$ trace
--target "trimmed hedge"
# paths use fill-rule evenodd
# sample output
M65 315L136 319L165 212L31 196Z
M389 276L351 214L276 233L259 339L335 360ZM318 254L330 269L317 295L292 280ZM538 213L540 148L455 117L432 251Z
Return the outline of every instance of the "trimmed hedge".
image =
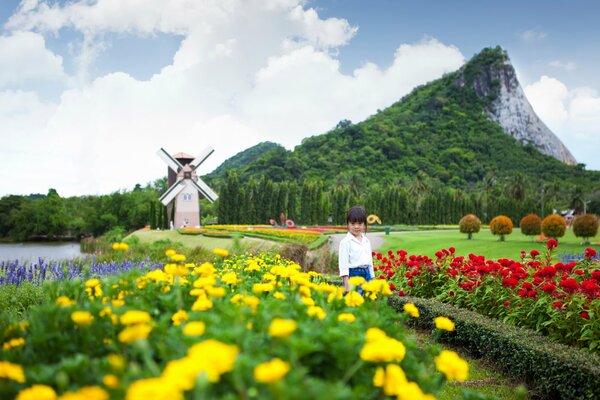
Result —
M399 312L403 312L403 305L411 302L419 308L420 318L411 318L406 322L426 329L434 329L433 319L438 316L447 316L455 322L455 332L445 332L440 336L440 340L465 347L476 356L482 356L491 360L509 375L526 382L530 390L546 399L598 399L600 395L600 357L588 352L557 343L531 330L516 327L481 315L474 312L455 307L432 299L396 296L389 299L390 305Z

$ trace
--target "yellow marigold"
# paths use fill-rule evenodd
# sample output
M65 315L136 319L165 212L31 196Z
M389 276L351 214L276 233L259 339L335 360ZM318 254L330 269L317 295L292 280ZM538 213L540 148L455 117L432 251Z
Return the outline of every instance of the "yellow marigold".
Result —
M234 272L230 272L223 274L220 279L223 283L231 285L236 285L241 282L241 280L237 278L237 274Z
M196 288L206 288L214 286L217 284L216 278L213 276L202 276L197 279L193 282L193 286Z
M205 296L201 296L197 298L197 299L193 304L191 308L194 311L206 311L212 308L213 307L213 303L210 299Z
M381 294L385 296L388 296L392 294L392 292L387 281L382 279L374 279L362 285L362 289L366 292L370 292L370 297L373 301L377 297L376 294Z
M270 292L274 290L274 285L271 283L255 283L252 288L252 292L258 295Z
M366 281L363 277L357 276L352 276L354 277L350 277L348 280L349 285L357 287L365 283L366 283Z
M349 313L342 313L338 315L338 321L343 321L351 323L355 321L356 319L356 318L353 314Z
M269 282L275 281L277 279L276 276L268 272L266 273L264 273L262 277L263 280Z
M85 287L88 288L95 288L95 287L100 285L101 283L99 279L93 278L94 279L90 279L85 282Z
M90 312L84 311L74 311L71 315L71 320L76 324L79 326L85 326L89 325L93 322L94 318Z
M314 317L320 320L322 320L326 317L326 313L325 312L321 307L317 306L310 306L307 311L307 314L312 317Z
M233 296L232 297L230 300L231 303L235 304L239 304L243 303L243 299L244 297L243 295L238 293Z
M364 298L358 292L352 291L348 293L347 293L344 299L346 305L350 307L357 307L361 306L364 302Z
M186 311L184 310L178 310L172 317L173 324L174 326L178 326L180 325L188 319L188 315Z
M399 387L398 392L396 399L399 400L436 400L435 396L429 394L425 394L418 385L417 383L413 382L407 382L407 383Z
M175 250L171 249L169 249L165 251L165 255L170 258L171 257L176 254L177 254Z
M443 350L435 359L435 363L436 367L440 372L444 373L448 381L453 381L455 380L461 382L465 381L468 377L469 368L468 363L453 351L447 350Z
M87 386L79 389L75 392L67 392L60 396L58 400L108 400L109 396L107 392L99 386Z
M214 248L213 251L214 254L220 257L226 257L230 254L229 253L227 250L221 248Z
M150 272L145 275L145 277L155 282L167 282L171 283L173 279L173 276L160 269L156 269L156 270Z
M14 364L6 361L0 361L0 378L3 378L15 381L21 383L25 383L25 376L24 371L22 366L18 364Z
M152 328L150 325L141 323L143 324L137 324L128 326L119 333L118 338L120 342L125 343L131 343L139 340L146 339L152 330Z
M175 254L170 257L173 262L177 263L182 262L186 260L186 256L182 254ZM183 266L182 266L182 267L186 268Z
M290 364L278 358L275 358L270 361L257 365L254 370L254 378L257 382L264 383L268 384L276 382L282 379L290 370Z
M298 289L299 294L303 297L311 297L311 292L309 287L305 286L300 286Z
M111 302L111 303L115 308L119 308L125 305L125 300L121 299L113 299Z
M243 301L244 304L252 308L256 308L260 302L260 300L258 297L252 296L244 296L242 301Z
M310 297L302 297L301 300L304 305L309 306L313 306L315 305L315 301Z
M401 367L395 364L388 364L385 370L381 367L378 367L373 378L373 385L376 387L381 387L386 395L390 396L398 394L402 386L407 384L408 382L405 374Z
M280 338L284 338L290 335L297 329L297 325L296 321L290 319L274 318L271 323L268 329L269 336Z
M103 377L102 382L105 386L111 389L116 389L119 385L119 378L115 375L112 374L108 374Z
M3 344L3 349L5 350L9 350L14 348L23 347L25 344L25 339L23 338L13 338Z
M224 297L227 293L224 287L208 287L206 290L208 295L212 298L219 298Z
M116 354L110 354L107 356L107 360L111 368L116 371L120 371L124 370L125 366L125 362L124 358L120 355Z
M132 383L127 389L125 399L128 400L151 399L156 400L183 400L184 398L182 391L172 383L170 379L160 377L156 378L151 378L139 380Z
M399 341L393 338L388 337L384 332L377 328L370 328L366 334L366 342L360 352L360 356L364 361L377 362L389 362L396 361L400 362L404 358L406 351L405 346Z
M183 329L183 333L188 336L200 336L204 334L205 330L205 325L203 322L199 321L191 321L185 325Z
M450 331L454 331L455 327L455 324L449 319L445 317L441 316L439 317L434 318L434 321L436 328L443 330Z
M418 308L412 303L406 303L403 308L405 312L406 312L410 315L415 318L418 318L420 314Z
M194 269L194 272L201 276L206 276L211 275L215 273L215 269L213 264L209 262L204 262L204 263Z
M54 400L57 398L57 394L52 387L45 385L37 384L23 390L17 395L16 400Z
M285 300L286 298L285 294L282 293L278 291L273 293L273 297L279 300Z
M125 325L146 324L151 323L152 319L149 313L145 311L135 310L129 310L124 313L120 318L121 324Z
M60 296L56 299L56 303L61 307L67 307L75 305L76 303L75 301L70 299L66 296Z

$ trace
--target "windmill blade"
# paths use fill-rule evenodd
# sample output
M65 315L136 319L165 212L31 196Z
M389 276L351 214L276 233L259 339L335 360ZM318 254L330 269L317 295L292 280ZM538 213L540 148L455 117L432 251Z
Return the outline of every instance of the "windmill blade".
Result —
M218 199L218 195L207 185L200 179L196 182L192 180L191 179L192 184L200 193L203 196L211 202L213 202Z
M157 155L176 173L181 169L184 167L174 158L162 148L161 148L157 151Z
M186 185L184 184L182 180L179 180L169 188L159 199L162 203L162 204L166 206L167 205L184 189Z
M207 148L194 159L190 165L194 170L211 155L214 151L213 147L208 146Z

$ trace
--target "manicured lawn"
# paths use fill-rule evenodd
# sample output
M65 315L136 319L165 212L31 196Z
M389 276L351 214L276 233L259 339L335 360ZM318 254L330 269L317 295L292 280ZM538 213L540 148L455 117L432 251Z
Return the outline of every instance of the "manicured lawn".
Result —
M174 230L159 231L147 230L139 230L129 235L126 239L132 236L137 236L142 243L151 243L163 240L169 240L173 242L180 242L186 247L193 248L200 246L207 249L220 248L230 249L232 247L234 240L230 238L221 238L209 237L201 235L183 235ZM245 238L242 239L242 245L246 246L250 246L254 249L266 250L276 243L254 238Z
M395 251L402 249L411 254L426 255L434 257L435 252L444 248L455 247L457 254L466 256L470 253L477 255L483 255L491 259L505 258L519 259L521 250L529 251L536 248L542 255L546 248L545 243L534 242L533 237L522 235L519 229L514 229L512 234L505 236L506 240L502 242L487 229L483 230L473 236L473 240L468 240L466 234L462 234L458 230L442 231L393 232L389 235L383 235L385 242L377 251L385 253L389 250ZM568 230L564 237L559 238L559 247L554 252L554 261L560 261L562 254L582 254L584 250L588 246L580 244L581 240L573 235L572 230ZM591 240L593 248L600 249L599 240L597 236Z

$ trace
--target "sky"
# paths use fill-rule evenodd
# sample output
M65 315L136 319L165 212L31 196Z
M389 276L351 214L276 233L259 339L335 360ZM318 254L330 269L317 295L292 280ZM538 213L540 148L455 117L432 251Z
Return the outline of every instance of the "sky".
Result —
M137 183L143 185L165 176L168 166L155 154L161 147L172 154L184 152L197 156L209 145L215 152L196 170L201 176L212 171L226 159L262 141L273 141L293 150L304 138L329 132L341 119L359 122L399 100L413 89L455 70L484 48L500 46L507 52L526 95L538 115L588 170L600 170L600 26L600 2L589 0L507 0L500 2L477 0L361 0L8 0L0 0L0 195L46 193L53 187L62 196L97 195L132 189Z

